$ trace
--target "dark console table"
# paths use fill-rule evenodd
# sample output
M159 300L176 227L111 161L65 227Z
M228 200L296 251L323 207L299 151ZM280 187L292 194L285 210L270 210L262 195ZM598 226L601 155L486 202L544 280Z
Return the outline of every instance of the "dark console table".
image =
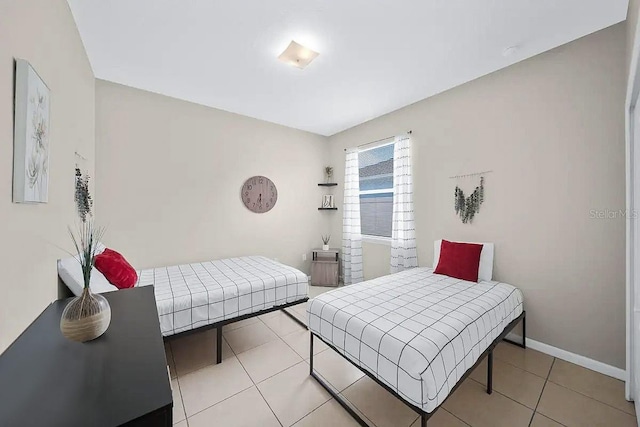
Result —
M86 343L75 343L63 337L59 328L60 317L67 300L58 300L47 307L41 314L0 357L0 426L58 426L107 427L123 425L138 426L171 426L173 401L164 348L152 286L106 293L112 312L112 320L108 331L97 339Z

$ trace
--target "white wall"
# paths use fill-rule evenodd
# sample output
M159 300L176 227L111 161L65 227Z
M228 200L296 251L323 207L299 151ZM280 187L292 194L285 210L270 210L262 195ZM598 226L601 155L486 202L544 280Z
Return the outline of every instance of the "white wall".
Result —
M253 254L265 255L308 272L311 249L322 244L320 236L328 232L328 217L335 212L318 212L323 191L316 184L322 182L327 153L326 138L243 116L103 81L96 80L97 198L100 202L100 218L108 228L104 241L123 254L138 268ZM245 180L254 175L266 175L276 184L279 197L276 206L268 213L256 214L245 208L240 198L240 190ZM302 261L302 253L309 254L306 262Z
M627 73L630 69L633 50L633 44L637 29L638 19L640 11L640 0L629 0L629 5L627 14L626 27L627 40L626 61L626 67Z
M636 240L633 236L637 234L636 225L636 219L630 218L627 222L627 258L626 273L627 289L626 300L627 325L626 358L627 380L625 386L625 395L628 400L636 400L636 408L640 411L640 401L636 397L638 387L640 358L637 353L640 320L635 313L637 305L636 279L635 266L638 262L633 259L637 257ZM626 47L627 93L625 105L625 109L627 180L626 184L627 200L627 211L631 212L635 210L637 188L633 186L637 169L634 165L638 163L632 160L632 156L639 157L637 152L634 148L633 128L637 126L638 120L633 120L630 116L631 106L633 102L633 95L635 87L636 74L633 61L635 39L637 31L640 1L636 0L630 0L627 13L626 28L627 39ZM637 117L639 111L636 108L635 112ZM632 122L636 124L632 127Z
M318 212L323 166L333 164L338 182L343 181L343 148L413 129L417 225L420 265L431 265L432 241L439 237L496 242L495 277L524 289L532 338L619 367L624 367L624 218L592 219L589 212L624 209L624 138L625 24L618 25L331 137L327 151L326 138L245 117L101 81L96 83L65 0L25 0L0 3L0 132L5 143L1 149L0 216L6 225L0 231L3 304L0 314L0 352L56 297L56 261L70 246L65 227L74 222L73 173L76 149L89 160L81 165L94 176L94 147L97 151L95 196L99 210L98 221L108 227L106 242L124 253L138 268L253 253L263 254L308 271L300 256L320 244L320 235L332 230L334 245L341 234L341 212ZM13 57L28 59L52 90L50 203L36 206L11 204L13 76ZM447 176L493 168L486 181L486 202L472 225L461 225L452 210L454 183ZM243 180L258 173L272 178L279 190L278 205L268 214L253 214L243 207L238 193ZM365 274L369 279L387 272L389 246L365 245ZM335 191L340 208L342 185ZM475 183L463 182L469 190Z
M0 142L0 218L4 226L0 229L0 288L2 292L0 311L0 353L14 340L57 295L57 278L56 259L65 256L64 250L72 250L66 227L75 222L74 183L75 150L88 159L82 166L93 177L94 141L94 77L66 0L21 0L0 2ZM13 120L14 57L28 60L51 90L50 117L50 168L49 201L46 205L12 204Z
M439 238L496 242L494 278L520 287L524 291L530 338L621 368L625 367L625 218L592 219L591 210L617 212L625 207L624 101L625 89L625 24L620 24L330 137L331 161L336 170L338 183L343 181L344 149L411 129L413 133L415 204L419 264L431 267L433 241ZM455 214L453 206L454 187L459 183L467 194L480 182L476 180L454 181L448 176L493 169L486 177L485 203L471 225L462 224ZM364 243L365 279L388 272L389 247ZM331 226L334 234L341 232L341 218L337 216ZM337 200L342 201L342 186L338 187Z

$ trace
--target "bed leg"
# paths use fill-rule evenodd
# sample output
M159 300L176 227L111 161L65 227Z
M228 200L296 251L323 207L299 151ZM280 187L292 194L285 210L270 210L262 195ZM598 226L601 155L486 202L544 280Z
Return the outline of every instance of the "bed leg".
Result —
M491 349L488 354L488 361L487 382L487 392L488 394L492 394L492 385L493 363L493 349Z
M522 329L523 335L522 348L525 349L526 349L526 312L524 312L524 315L522 321Z
M522 338L521 342L519 341L514 341L508 338L503 338L503 341L515 345L524 349L526 349L526 311L522 311L524 312L521 314L522 330Z
M313 341L313 333L310 333L310 376L313 372L313 360L314 350L313 346L314 342Z
M280 310L282 312L297 323L301 326L306 329L308 329L308 326L302 321L285 309L284 308Z
M216 339L216 363L219 364L222 362L222 326L218 326L217 330Z
M422 414L421 417L421 427L427 427L427 422L428 418L427 418L426 414Z

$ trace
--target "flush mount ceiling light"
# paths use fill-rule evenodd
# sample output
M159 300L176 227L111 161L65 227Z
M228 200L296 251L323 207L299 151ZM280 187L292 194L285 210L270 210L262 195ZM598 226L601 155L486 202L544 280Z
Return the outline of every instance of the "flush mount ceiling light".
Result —
M312 50L293 41L287 47L278 57L279 60L300 69L303 69L311 63L319 54L319 53Z
M513 55L519 50L519 46L517 45L513 45L515 46L510 46L504 49L502 53L503 57L509 57Z

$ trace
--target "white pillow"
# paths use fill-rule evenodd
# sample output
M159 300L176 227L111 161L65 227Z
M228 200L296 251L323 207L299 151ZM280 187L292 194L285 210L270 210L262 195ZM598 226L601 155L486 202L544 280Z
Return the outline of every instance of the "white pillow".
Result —
M84 280L81 267L78 259L78 255L58 260L57 264L58 274L67 287L77 296L81 295L84 285ZM103 293L118 290L118 288L111 284L102 273L95 268L93 268L91 273L90 286L92 292L97 293ZM104 252L105 246L100 243L95 255Z
M482 244L483 246L481 253L478 274L478 281L492 281L492 276L494 253L494 243L465 242L455 242L458 243L469 243ZM433 269L437 267L439 261L442 239L434 241L434 248Z

